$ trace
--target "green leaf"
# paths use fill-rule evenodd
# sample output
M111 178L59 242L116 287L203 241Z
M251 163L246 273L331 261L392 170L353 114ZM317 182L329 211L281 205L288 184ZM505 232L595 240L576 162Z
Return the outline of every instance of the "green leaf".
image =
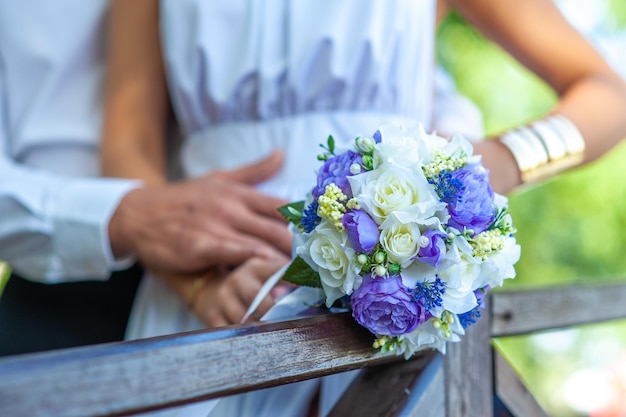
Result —
M328 151L329 149L330 154L334 155L335 143L334 137L331 135L329 135L327 139Z
M333 136L329 135L327 139L327 145L319 144L319 145L322 149L326 150L326 154L318 155L318 160L324 160L324 161L330 158L330 156L335 156L335 141Z
M296 285L320 288L322 288L319 274L312 269L301 257L296 257L286 271L283 279Z
M304 207L305 205L305 201L300 201L296 202L293 202L283 206L279 207L278 210L286 219L295 225L299 227L303 216Z

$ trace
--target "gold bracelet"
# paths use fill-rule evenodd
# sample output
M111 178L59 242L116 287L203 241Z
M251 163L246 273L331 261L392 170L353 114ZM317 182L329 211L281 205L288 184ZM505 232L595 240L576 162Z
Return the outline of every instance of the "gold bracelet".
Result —
M199 294L204 287L207 283L207 279L205 275L194 278L189 298L187 302L187 308L192 311L197 299Z

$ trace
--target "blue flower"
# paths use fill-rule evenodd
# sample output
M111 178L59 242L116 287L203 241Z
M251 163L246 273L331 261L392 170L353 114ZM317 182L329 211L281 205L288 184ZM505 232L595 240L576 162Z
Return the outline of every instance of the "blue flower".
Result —
M474 291L475 297L476 295L478 305L471 310L465 313L458 315L459 320L462 327L466 329L470 326L476 323L481 316L482 315L480 310L485 308L484 299L489 289L489 286L478 289Z
M424 306L429 311L437 307L441 307L443 302L442 296L445 294L445 283L437 276L435 281L429 282L425 281L420 283L418 282L413 290L410 291L414 300Z
M477 164L469 164L464 167L453 172L448 182L450 186L445 189L450 192L456 190L456 194L449 196L448 205L449 213L451 217L447 225L462 231L465 229L469 229L473 230L473 235L479 234L483 231L488 229L495 219L496 214L496 210L494 202L494 193L489 182L489 172L481 166Z
M319 201L315 200L305 208L301 222L301 226L306 233L308 233L314 230L316 226L320 223L321 219L317 213L318 209L318 202Z
M448 170L443 170L435 177L427 181L432 184L441 201L450 204L455 203L462 198L462 193L464 190L464 185L460 179L453 177L453 172Z
M362 155L350 150L331 158L326 161L318 173L317 180L317 185L313 190L312 194L315 199L324 194L327 185L333 183L337 185L348 198L354 197L349 183L347 177L351 175L350 168L353 164L362 164Z
M478 307L477 307L465 313L458 315L461 326L465 329L476 323L481 316L481 313Z

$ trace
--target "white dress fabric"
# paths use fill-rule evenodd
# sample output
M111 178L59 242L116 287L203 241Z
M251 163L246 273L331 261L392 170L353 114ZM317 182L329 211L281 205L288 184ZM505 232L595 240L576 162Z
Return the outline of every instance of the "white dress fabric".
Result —
M291 200L303 199L315 183L315 171L321 166L316 156L331 133L339 145L347 145L359 134L371 135L384 123L399 123L409 127L421 124L427 129L431 128L434 78L435 0L341 0L239 0L217 1L189 0L161 0L162 44L173 106L185 138L181 150L181 164L186 176L194 177L215 169L234 168L259 159L275 148L282 148L287 154L286 164L278 175L260 186L263 191ZM214 401L184 408L162 411L162 415L209 416L303 416L321 381L315 380L222 399L214 409ZM131 318L127 337L131 339L197 329L202 327L186 310L184 305L159 282L148 276L142 283ZM327 415L353 374L341 374L323 379L321 386L320 415Z

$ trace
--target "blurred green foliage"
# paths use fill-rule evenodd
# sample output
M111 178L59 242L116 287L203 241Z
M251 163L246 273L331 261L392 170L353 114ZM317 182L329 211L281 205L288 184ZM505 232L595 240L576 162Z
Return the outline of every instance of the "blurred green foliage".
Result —
M608 4L611 11L609 24L611 28L620 29L626 27L626 2L623 0L608 0Z
M0 262L0 296L2 293L2 291L10 275L10 269L7 264Z
M518 191L509 196L511 210L518 232L515 236L522 247L522 256L516 267L517 279L504 283L507 289L532 287L579 282L617 280L626 278L626 242L622 236L626 223L626 181L622 181L626 174L626 145L622 144L597 162L560 176L548 183ZM483 111L487 135L494 135L514 126L542 116L556 103L557 97L542 81L521 66L502 50L486 40L454 13L441 24L438 35L438 61L456 80L458 89L472 99ZM500 339L495 343L511 361L545 409L555 416L573 416L580 415L564 401L563 386L569 375L585 367L596 366L599 360L609 361L626 349L626 323L619 322L590 326L582 326L553 335L555 341L565 334L568 342L559 345L540 343L550 337L545 335ZM622 0L606 0L613 9L610 26L616 28L626 25L626 2ZM599 356L602 351L599 346L614 346L610 354Z

